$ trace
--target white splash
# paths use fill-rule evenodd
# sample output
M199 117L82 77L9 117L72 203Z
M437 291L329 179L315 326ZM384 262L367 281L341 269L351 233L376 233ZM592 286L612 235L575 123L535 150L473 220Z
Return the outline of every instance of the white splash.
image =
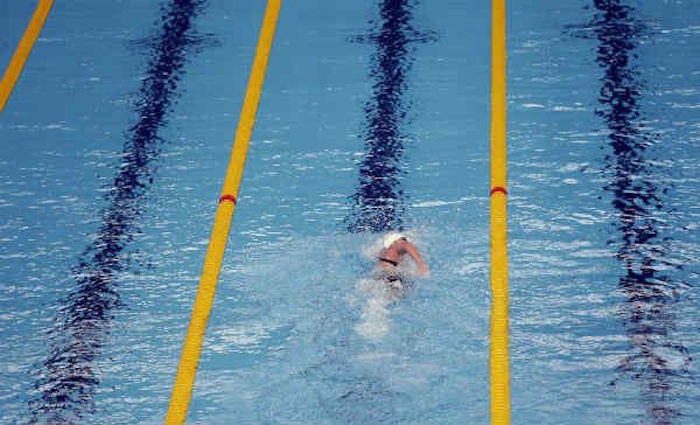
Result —
M385 283L379 280L371 279L360 279L356 286L357 290L366 297L366 302L362 310L360 323L355 326L355 330L361 335L373 339L378 339L385 335L389 332L391 322L388 307L397 299L387 289Z

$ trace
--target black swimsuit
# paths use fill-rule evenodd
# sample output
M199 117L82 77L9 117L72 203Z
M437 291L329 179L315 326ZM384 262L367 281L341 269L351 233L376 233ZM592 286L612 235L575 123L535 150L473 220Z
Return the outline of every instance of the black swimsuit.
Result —
M384 280L388 284L389 284L393 287L398 284L399 286L403 285L403 279L402 275L398 271L398 262L384 257L379 257L379 260L390 264L395 267L388 269L382 269L379 275L380 279Z

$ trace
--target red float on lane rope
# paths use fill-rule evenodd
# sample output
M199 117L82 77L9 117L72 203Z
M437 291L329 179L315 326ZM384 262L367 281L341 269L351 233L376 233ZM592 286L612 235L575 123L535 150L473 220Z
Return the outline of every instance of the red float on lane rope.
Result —
M221 196L219 200L219 203L221 203L225 201L229 201L236 205L237 201L236 197L233 195L229 194L225 194Z
M498 186L494 187L493 187L490 192L490 195L492 195L497 192L502 192L503 194L507 196L507 192L506 188Z

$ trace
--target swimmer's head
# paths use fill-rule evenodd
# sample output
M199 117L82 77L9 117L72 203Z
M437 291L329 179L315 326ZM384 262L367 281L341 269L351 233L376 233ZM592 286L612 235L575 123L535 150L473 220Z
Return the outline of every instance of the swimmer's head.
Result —
M403 234L399 232L391 232L384 236L383 241L383 246L385 249L389 248L392 244L399 240L403 239L407 239L407 237Z

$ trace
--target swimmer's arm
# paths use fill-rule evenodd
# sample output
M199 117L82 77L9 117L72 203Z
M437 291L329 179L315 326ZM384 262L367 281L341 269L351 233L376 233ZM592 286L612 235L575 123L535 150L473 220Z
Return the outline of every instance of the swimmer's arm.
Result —
M425 276L429 273L429 269L422 259L418 251L414 245L406 240L404 248L406 251L412 258L416 263L418 267L419 273L424 276Z

